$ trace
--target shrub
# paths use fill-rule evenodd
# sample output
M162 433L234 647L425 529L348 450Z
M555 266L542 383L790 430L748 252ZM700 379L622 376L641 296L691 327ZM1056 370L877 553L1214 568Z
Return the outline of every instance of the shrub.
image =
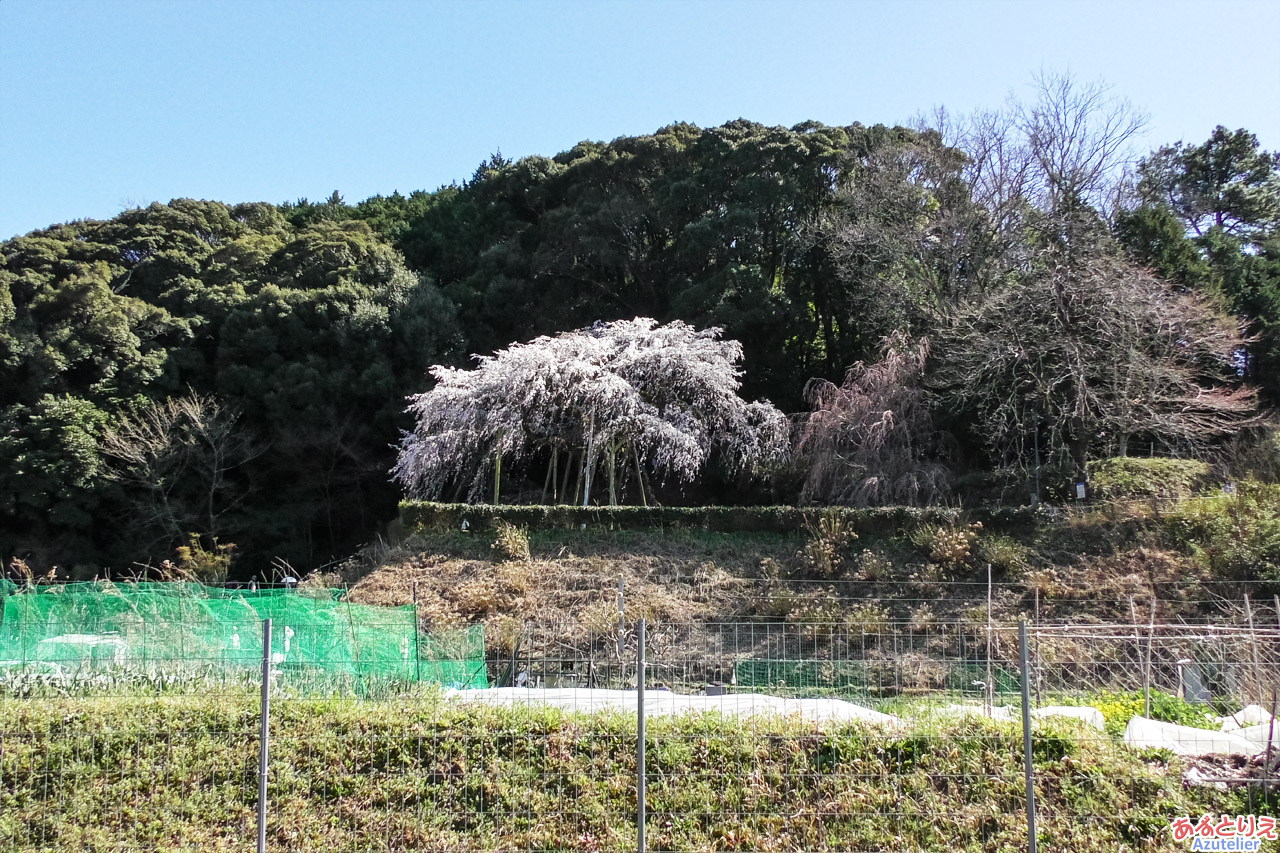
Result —
M990 564L995 570L1004 572L1012 577L1019 577L1027 567L1027 560L1031 550L1005 535L998 535L978 540L976 544L976 556L980 562Z
M198 534L188 534L188 544L177 548L179 574L184 574L202 583L209 584L219 584L225 582L228 576L233 551L236 546L232 543L221 544L214 537L211 549L205 549Z
M812 629L831 628L840 621L841 609L839 598L830 590L815 590L792 597L790 609L785 616L786 622L804 625Z
M1186 499L1209 484L1209 464L1187 459L1124 457L1117 457L1089 462L1087 467L1093 496L1108 500L1119 500L1139 498L1151 498L1171 500Z
M856 559L856 573L857 579L870 582L875 582L887 580L893 571L893 564L889 559L869 549L863 549Z
M937 615L928 604L923 604L911 611L909 626L912 631L920 632L928 630L939 621Z
M1219 729L1219 723L1205 707L1189 703L1181 699L1153 689L1150 694L1151 700L1150 718L1159 721L1197 728L1210 729ZM1100 710L1103 715L1105 727L1108 734L1116 738L1123 736L1124 731L1133 715L1143 715L1145 704L1143 693L1134 691L1102 692L1085 703Z
M862 603L850 609L845 616L844 623L850 632L877 633L884 629L889 618L889 611L877 601L873 600Z
M1192 553L1219 580L1264 581L1272 592L1280 588L1280 485L1245 481L1236 485L1232 493L1192 499L1179 504L1165 517L1166 526L1175 539Z

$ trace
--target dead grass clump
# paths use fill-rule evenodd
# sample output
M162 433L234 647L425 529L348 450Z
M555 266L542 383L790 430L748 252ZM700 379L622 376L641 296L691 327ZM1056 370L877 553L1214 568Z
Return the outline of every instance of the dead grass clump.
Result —
M883 555L873 550L864 548L855 560L854 579L870 582L880 582L890 580L894 567L893 562Z
M450 591L449 596L456 608L458 613L471 622L480 621L500 611L502 602L502 596L496 584L489 578L476 578L462 583Z
M518 561L529 561L531 557L528 531L527 527L519 527L502 519L497 519L494 524L496 535L496 539L489 547L494 550L504 559Z
M425 631L477 622L485 624L487 638L505 648L523 625L557 625L565 642L592 641L615 631L618 579L623 580L626 621L630 624L642 616L652 621L694 623L721 620L749 612L756 585L739 564L761 555L737 542L731 547L716 539L704 543L689 537L667 536L668 548L654 546L651 536L644 540L613 532L594 540L574 533L558 543L543 533L536 552L549 556L495 563L467 557L482 553L470 538L454 535L460 554L415 554L374 569L348 592L351 601L392 606L412 603L416 583L420 622ZM766 545L766 553L785 554L786 542L772 541ZM733 572L725 567L724 554L728 553Z
M891 613L921 635L935 636L930 625L963 623L980 628L986 623L986 562L998 569L991 618L1004 626L1037 611L1043 620L1128 622L1131 595L1144 622L1153 592L1162 602L1157 619L1189 618L1205 608L1204 574L1191 557L1163 548L1147 527L1110 523L1100 527L1051 520L1016 536L979 531L977 527L918 525L879 535L856 553L851 550L854 539L831 527L823 529L819 518L816 539L685 530L663 531L552 530L533 533L530 558L494 562L488 538L457 532L419 537L385 551L396 558L372 568L347 594L353 602L400 606L413 602L415 584L421 628L434 631L482 622L492 655L510 654L518 639L524 652L553 656L616 640L618 582L622 581L627 626L644 616L655 629L677 628L691 649L701 649L719 633L714 624L755 619L798 625L801 637L836 643L841 636L875 635ZM939 532L956 547L935 553ZM808 553L801 547L818 539L830 546ZM834 566L838 555L841 575L815 578Z
M978 538L982 528L981 522L975 522L967 527L940 527L936 528L930 541L929 559L950 566L957 566L965 563L969 560L974 545Z
M844 517L831 513L823 513L816 522L807 519L805 525L810 539L797 555L809 574L821 578L831 578L837 576L847 550L858 537Z
M484 627L485 646L487 652L507 655L514 652L524 630L524 624L518 617L508 614L502 614L485 622Z

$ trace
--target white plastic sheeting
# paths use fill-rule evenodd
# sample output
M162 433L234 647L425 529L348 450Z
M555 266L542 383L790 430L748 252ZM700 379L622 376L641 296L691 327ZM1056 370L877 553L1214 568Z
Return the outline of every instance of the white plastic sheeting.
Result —
M1253 755L1262 750L1252 741L1236 732L1221 732L1156 721L1135 715L1129 722L1124 733L1124 742L1132 747L1166 749L1181 756L1198 756L1216 754Z
M1048 706L1043 708L1036 709L1031 712L1032 717L1036 718L1053 717L1062 717L1080 720L1090 727L1100 730L1104 729L1105 721L1102 712L1095 708L1088 706Z
M1031 716L1036 719L1055 717L1076 719L1091 727L1101 730L1104 726L1104 717L1098 709L1087 706L1047 706L1031 710ZM996 720L1021 721L1021 708L1012 706L994 706L988 716L984 706L968 704L953 704L941 707L936 713L945 716L970 715L987 716Z
M843 700L827 698L803 699L744 693L715 696L676 694L668 691L650 690L645 693L645 717L705 712L718 712L726 715L743 716L754 715L799 716L806 720L835 722L858 721L884 725L896 725L900 719ZM524 705L552 706L567 711L588 713L609 710L635 714L637 703L636 691L580 688L532 688L508 687L484 689L447 691L446 695L456 701L503 706Z
M1278 744L1274 742L1280 739L1280 731L1274 731L1271 723L1253 726L1237 729L1230 733L1250 741L1255 747L1255 752L1264 752L1270 740L1274 748Z
M1262 725L1269 725L1272 719L1271 714L1261 706L1254 704L1246 706L1235 714L1218 718L1221 723L1221 729L1225 732L1231 732L1240 729Z

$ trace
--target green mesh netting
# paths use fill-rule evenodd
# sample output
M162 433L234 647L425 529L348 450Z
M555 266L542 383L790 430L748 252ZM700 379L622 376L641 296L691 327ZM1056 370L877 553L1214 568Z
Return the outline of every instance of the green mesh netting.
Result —
M458 687L487 687L482 629L478 626L448 637L417 637L413 606L383 607L354 604L339 600L341 590L315 589L227 590L190 583L84 583L17 589L0 598L0 668L21 668L60 672L116 668L166 672L255 669L262 663L262 620L272 619L271 660L279 673L339 674L437 682Z
M864 691L868 685L868 672L865 663L853 661L814 661L771 659L746 659L735 662L735 682L739 689L761 689L770 690L791 689L831 689Z
M937 662L935 668L923 672L909 667L899 671L884 662L842 661L815 661L772 659L744 659L735 663L736 684L741 689L778 690L782 689L851 691L862 692L895 689L923 688L972 691L975 683L986 678L985 664ZM993 671L996 692L1017 692L1020 688L1019 674L997 667Z

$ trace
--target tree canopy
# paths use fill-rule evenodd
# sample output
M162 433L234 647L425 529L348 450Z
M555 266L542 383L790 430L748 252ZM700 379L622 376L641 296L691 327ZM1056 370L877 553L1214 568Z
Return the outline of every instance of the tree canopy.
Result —
M1280 164L1248 131L1219 128L1202 144L1172 144L1139 159L1131 146L1144 117L1102 86L1045 74L1034 101L958 118L941 113L908 127L802 123L786 129L739 120L709 129L683 123L607 142L585 141L553 156L486 157L464 183L349 203L337 191L321 202L225 204L188 198L45 228L0 244L0 548L36 563L74 565L80 574L162 560L195 536L236 543L240 572L264 571L275 557L303 570L347 555L392 516L403 483L419 494L491 500L491 485L523 500L762 500L745 475L784 450L783 423L764 397L790 415L800 441L791 466L768 482L769 500L865 503L937 500L972 471L1024 477L1038 445L1058 478L1072 476L1093 456L1135 452L1213 455L1280 400Z
M1280 153L1262 151L1255 136L1244 129L1230 131L1220 125L1203 144L1163 146L1138 163L1136 193L1140 204L1117 217L1116 234L1135 261L1147 264L1162 277L1198 290L1222 302L1243 319L1249 342L1243 368L1246 375L1260 386L1265 400L1273 406L1280 402Z
M362 221L322 221L295 228L274 205L180 200L125 212L109 222L83 221L42 230L4 243L0 282L0 440L5 448L0 466L0 543L17 554L56 548L63 562L127 566L167 557L187 533L235 538L244 553L260 548L304 566L339 555L396 505L397 493L381 476L394 457L390 440L404 423L392 402L415 389L430 364L452 353L459 343L452 308L428 279L407 269L399 253ZM232 439L270 448L230 470L215 491L237 494L235 505L208 512L139 512L157 494L138 468L140 460L111 450L110 436L144 438L145 426L191 393L221 410L238 412ZM171 507L200 505L211 484L186 468L164 486Z

